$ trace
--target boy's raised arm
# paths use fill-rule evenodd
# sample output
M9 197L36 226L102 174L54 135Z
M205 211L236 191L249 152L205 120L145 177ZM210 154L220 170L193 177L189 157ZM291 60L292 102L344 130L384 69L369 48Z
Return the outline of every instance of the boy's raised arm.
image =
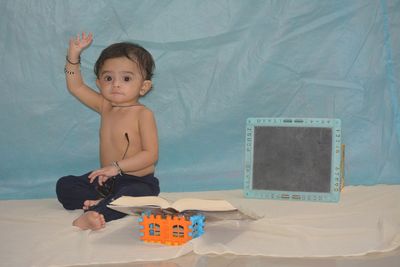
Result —
M80 56L82 51L90 45L93 39L92 33L86 34L84 31L81 36L79 35L70 39L69 44L68 52L66 58L65 72L66 78L67 87L70 93L73 95L84 104L95 111L100 113L102 103L103 99L102 95L89 87L84 83L80 70Z

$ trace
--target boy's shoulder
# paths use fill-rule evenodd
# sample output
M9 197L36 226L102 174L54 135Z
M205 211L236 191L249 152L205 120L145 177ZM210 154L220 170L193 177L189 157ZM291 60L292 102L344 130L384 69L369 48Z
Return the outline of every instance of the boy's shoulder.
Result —
M135 111L141 113L151 113L153 112L150 108L143 104L140 103L129 107L131 111Z
M154 116L154 114L152 110L148 107L144 105L140 106L138 111L140 116L144 116L145 118L149 116Z

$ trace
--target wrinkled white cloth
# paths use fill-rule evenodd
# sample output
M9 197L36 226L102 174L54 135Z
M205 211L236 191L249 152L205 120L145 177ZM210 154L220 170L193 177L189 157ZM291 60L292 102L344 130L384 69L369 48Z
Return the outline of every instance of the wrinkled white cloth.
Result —
M175 258L193 251L198 254L217 253L215 254L231 253L239 255L258 255L282 257L312 257L365 255L370 252L383 252L395 249L400 246L400 185L377 185L373 186L346 186L341 194L341 200L337 203L299 202L243 198L241 190L180 193L162 193L161 196L173 200L184 197L215 198L224 198L245 213L262 217L255 221L242 220L207 222L204 235L181 246L171 246L144 243L139 240L139 234L137 217L131 216L108 223L105 229L98 231L81 231L70 224L83 211L65 211L56 199L34 200L20 200L0 201L0 257L4 266L62 266L107 263L119 263L139 261L155 261Z

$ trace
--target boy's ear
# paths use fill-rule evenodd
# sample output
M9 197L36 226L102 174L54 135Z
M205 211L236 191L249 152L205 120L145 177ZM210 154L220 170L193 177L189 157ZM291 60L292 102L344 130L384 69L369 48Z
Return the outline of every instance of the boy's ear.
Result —
M145 80L143 83L142 87L140 91L140 95L143 96L145 95L151 90L152 86L152 81L150 80Z

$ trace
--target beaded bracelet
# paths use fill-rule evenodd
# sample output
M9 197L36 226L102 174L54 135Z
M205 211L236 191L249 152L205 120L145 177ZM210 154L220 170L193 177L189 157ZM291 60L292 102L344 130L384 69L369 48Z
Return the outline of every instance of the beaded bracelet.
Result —
M71 75L74 75L76 73L73 71L68 70L65 66L64 71L64 73Z
M67 55L66 57L66 61L71 64L74 65L79 65L81 62L80 55L78 59L78 62L75 63L70 61Z

